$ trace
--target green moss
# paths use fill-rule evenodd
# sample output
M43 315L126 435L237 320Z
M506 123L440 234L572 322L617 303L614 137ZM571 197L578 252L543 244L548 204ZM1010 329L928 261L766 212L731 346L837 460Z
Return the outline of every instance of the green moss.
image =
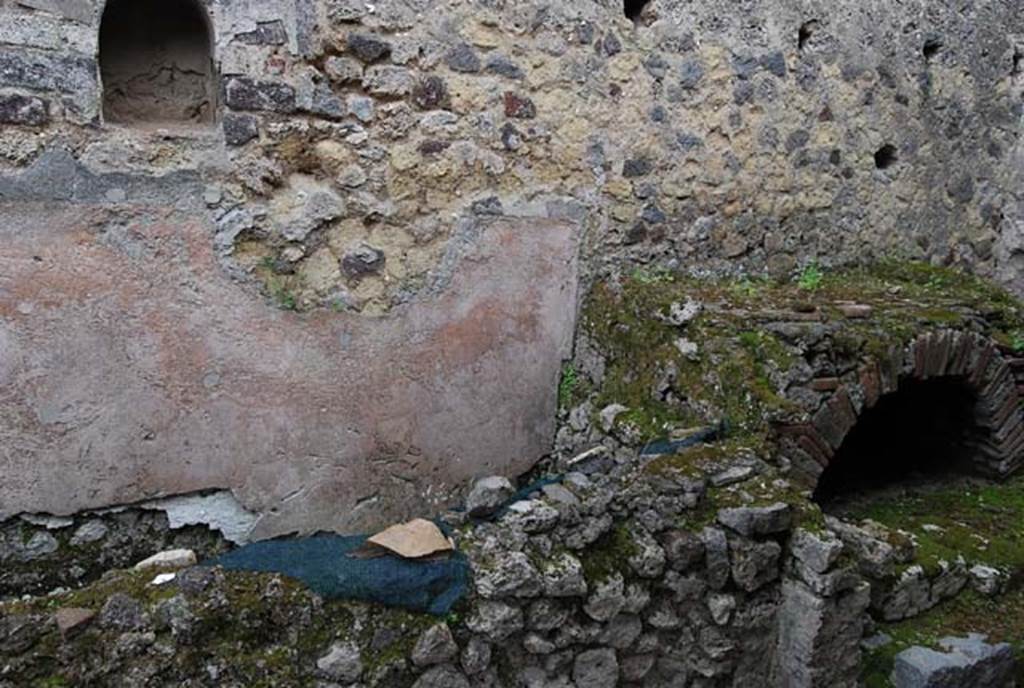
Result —
M798 278L797 284L800 289L807 291L813 291L818 289L821 285L823 278L823 274L817 263L811 263L803 269Z
M56 675L37 680L33 684L33 688L63 688L72 684L67 679L60 675Z
M364 649L364 664L371 673L395 664L398 669L387 674L387 685L403 688L414 680L404 663L421 631L437 621L435 617L359 603L319 599L297 581L271 574L230 572L198 596L189 595L189 606L195 618L191 641L177 646L170 671L176 676L191 676L211 661L228 661L229 675L222 677L228 683L265 688L283 685L312 685L311 671L319 657L338 639L351 639ZM60 607L83 607L98 611L113 593L124 593L139 601L152 615L158 604L181 591L175 585L151 586L153 572L138 573L122 571L111 573L101 581L77 591L50 597L0 604L0 614L32 614L44 619ZM65 642L52 624L46 624L44 633L31 649L31 660L13 678L19 686L58 686L69 656L77 667L92 661L100 663L117 635L94 623ZM156 628L157 639L172 643L170 629Z
M385 668L392 664L403 662L411 653L416 641L423 631L439 622L438 617L374 605L361 605L361 629L357 630L353 627L342 634L343 639L355 641L363 650L362 660L368 675ZM383 643L376 635L382 629L388 629Z
M967 478L918 487L909 491L882 493L841 510L841 515L854 519L870 518L892 529L898 528L910 533L916 543L916 563L935 573L941 561L951 562L962 556L970 563L983 563L997 567L1010 575L1014 590L998 598L990 598L968 591L917 618L897 623L880 625L878 630L892 636L895 642L867 654L864 659L862 677L866 686L877 688L888 687L895 654L910 646L921 645L938 649L938 639L948 636L961 636L973 632L987 634L990 642L1010 642L1024 662L1024 589L1019 585L1024 573L1024 475L1002 484L989 483ZM1018 680L1024 680L1023 662Z
M701 280L677 274L638 272L615 283L598 283L586 298L581 325L607 356L606 374L594 395L595 409L618 403L629 409L616 420L622 435L641 443L664 437L676 428L726 422L733 436L767 435L772 422L795 420L799 410L778 393L787 373L802 353L767 330L756 326L759 319L778 320L777 313L815 313L815 317L841 324L831 335L833 351L854 361L869 356L884 357L930 327L972 326L1007 346L1024 346L1024 321L1020 302L1000 288L972 275L920 263L887 262L872 266L816 274L812 290L791 282ZM682 327L673 326L668 318L673 303L683 303L689 298L704 304L705 311ZM870 318L848 319L841 313L843 303L858 303L872 308ZM668 379L672 401L663 401L661 392ZM683 339L697 345L697 353L684 352Z
M892 529L899 529L913 534L917 549L916 562L930 571L937 571L941 561L952 562L961 556L971 563L983 563L1001 568L1013 574L1024 576L1024 476L1018 476L1005 483L997 484L965 479L944 482L937 486L927 486L897 494L884 493L841 509L842 515L856 520L868 518Z
M628 560L639 552L639 548L631 536L629 523L623 523L618 525L581 553L580 558L585 578L591 584L599 583L607 580L617 572L628 578L631 574L631 570L628 565Z
M703 478L709 473L720 470L734 462L738 457L763 455L769 449L766 437L747 435L738 437L731 437L715 443L697 445L685 448L673 454L656 457L645 464L644 469L647 474L663 475L674 474L688 477Z
M688 324L684 332L665 322L671 304L691 294L700 299L693 283L681 280L646 282L627 281L620 292L599 284L584 309L584 323L609 357L605 378L597 396L597 409L613 403L623 404L629 409L618 418L618 423L631 426L639 442L664 437L674 428L717 423L724 419L739 433L763 430L765 419L788 407L772 385L771 374L787 369L793 359L787 347L770 333L737 328L738 323L722 321L720 314L703 314ZM682 400L681 404L662 402L654 392L659 382L668 377L674 371L673 389ZM682 336L698 345L698 356L685 355L678 345Z
M1018 656L1018 683L1024 680L1024 590L1020 590L995 598L984 597L972 591L963 594L914 619L892 624L880 624L877 630L893 637L892 642L871 652L867 652L862 659L861 679L867 688L891 688L890 676L896 655L911 646L924 646L939 650L938 641L944 637L962 637L970 633L981 633L988 636L988 643L1009 642Z
M580 395L581 380L577 373L575 367L571 362L563 366L563 367L558 389L558 400L560 409L568 409L576 403Z

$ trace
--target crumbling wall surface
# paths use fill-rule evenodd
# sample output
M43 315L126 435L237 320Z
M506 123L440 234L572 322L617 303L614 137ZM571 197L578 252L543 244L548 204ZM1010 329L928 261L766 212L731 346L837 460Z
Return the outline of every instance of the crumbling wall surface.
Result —
M229 180L218 203L224 252L242 269L304 308L335 304L362 312L380 313L418 289L453 231L442 219L473 205L499 213L503 204L551 193L573 196L589 207L588 265L602 271L652 261L703 270L787 273L808 260L845 264L895 254L966 266L1021 289L1021 137L1024 19L1009 0L958 7L949 3L746 2L742 12L714 0L686 3L650 0L633 23L619 2L449 3L443 9L414 0L372 4L351 0L211 1L203 4L211 19L223 99L217 136L229 147ZM7 1L1 25L0 120L43 130L10 137L2 154L9 164L23 163L55 140L83 136L60 125L94 123L101 117L96 41L102 9L95 0ZM318 220L295 223L293 196L301 190L319 196ZM134 142L142 168L180 164L156 153L154 142ZM83 154L111 135L104 128L84 132Z
M533 3L318 0L205 0L198 4L210 18L219 94L215 122L188 128L128 127L105 121L98 37L105 4L96 0L3 0L0 4L0 199L6 242L0 286L5 480L0 492L0 515L93 508L206 490L229 490L259 518L256 535L313 527L348 529L443 502L444 487L473 474L524 469L549 447L556 372L574 323L576 245L582 278L649 265L702 272L786 275L807 262L850 263L893 254L961 265L1021 288L1021 15L1011 1L980 3L744 2L650 0L634 23L618 2Z
M469 596L442 619L318 597L284 577L193 567L153 585L156 571L115 572L84 589L0 605L0 655L6 660L0 686L15 686L58 677L73 685L323 685L434 688L557 686L568 688L762 686L855 688L865 594L850 561L840 561L844 545L827 532L810 532L800 506L780 501L791 487L760 460L751 461L750 479L722 489L739 500L752 491L767 502L718 510L711 506L711 481L694 468L650 471L634 454L633 461L606 472L573 473L518 502L492 522L458 522L455 538L472 566L473 584ZM482 517L511 496L512 484L493 479L476 484L469 496L470 511ZM705 467L715 476L729 461ZM795 651L777 657L775 645ZM795 590L805 611L789 599ZM63 538L60 523L51 538Z
M73 204L65 208L25 203L4 205L0 212L4 249L0 262L0 325L4 483L0 519L25 511L58 514L200 490L231 489L246 508L259 514L252 537L325 528L352 531L411 513L433 513L448 497L448 489L482 471L512 473L524 471L544 452L553 432L556 378L571 340L574 302L574 236L571 222L551 218L495 219L463 225L449 285L433 299L412 303L376 320L324 311L307 315L284 311L248 295L219 268L203 219L168 207ZM83 178L63 180L83 194L91 183ZM91 179L103 197L103 179Z

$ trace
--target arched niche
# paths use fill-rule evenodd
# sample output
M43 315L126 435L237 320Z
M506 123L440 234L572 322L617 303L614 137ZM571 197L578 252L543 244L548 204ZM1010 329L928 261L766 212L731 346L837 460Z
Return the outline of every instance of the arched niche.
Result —
M196 0L108 0L102 16L99 38L99 59L103 90L103 115L106 122L143 126L190 125L209 125L215 121L217 88L213 56L213 30L205 8Z
M910 474L951 472L967 472L998 479L1006 478L1024 466L1024 361L1015 354L1011 356L992 340L976 333L949 330L923 333L907 345L869 359L825 400L808 423L778 427L781 450L793 465L794 477L813 489L820 503L845 492L893 483Z

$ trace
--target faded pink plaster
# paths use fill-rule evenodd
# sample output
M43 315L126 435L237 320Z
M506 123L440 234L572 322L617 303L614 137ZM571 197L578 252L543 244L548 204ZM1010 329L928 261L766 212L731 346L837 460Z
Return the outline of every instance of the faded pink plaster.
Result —
M133 209L127 238L105 239L104 226L116 217L112 210L89 206L9 205L0 210L0 428L0 519L22 512L66 513L209 489L230 489L247 508L259 514L254 537L320 529L354 532L413 515L432 514L475 476L523 472L547 450L553 436L557 383L561 362L570 352L576 305L576 228L563 220L491 220L442 293L408 304L377 320L326 311L301 314L282 311L226 276L213 253L206 218L153 209Z

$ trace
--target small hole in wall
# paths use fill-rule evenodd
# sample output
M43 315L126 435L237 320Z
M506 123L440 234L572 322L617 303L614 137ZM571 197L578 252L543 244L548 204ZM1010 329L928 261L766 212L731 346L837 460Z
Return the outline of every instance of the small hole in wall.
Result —
M801 25L798 31L798 49L802 51L807 47L819 25L818 20L811 20Z
M642 12L650 0L624 0L624 15L635 23L640 21Z
M1012 62L1011 75L1015 77L1021 76L1024 72L1024 49L1020 48L1016 48L1012 58Z
M874 155L874 159L876 168L882 170L890 168L898 162L898 152L895 146L887 144L877 150Z
M926 61L930 61L943 49L943 43L938 38L933 38L925 41L922 49L922 53Z

